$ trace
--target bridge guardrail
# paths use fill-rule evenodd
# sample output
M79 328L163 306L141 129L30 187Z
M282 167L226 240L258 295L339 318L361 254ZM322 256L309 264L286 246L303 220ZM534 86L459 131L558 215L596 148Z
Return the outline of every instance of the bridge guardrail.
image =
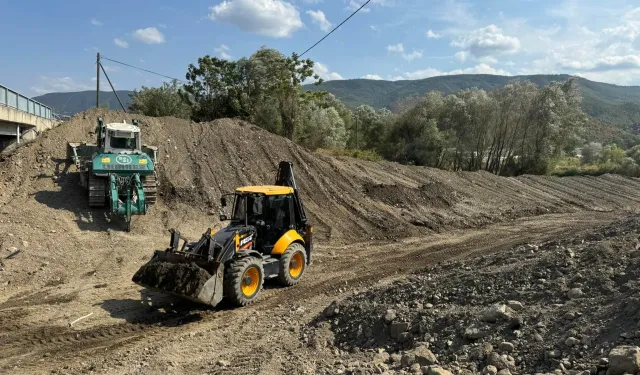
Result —
M22 95L16 91L8 88L6 86L0 85L0 105L9 107L46 119L51 119L53 114L52 108L41 103Z

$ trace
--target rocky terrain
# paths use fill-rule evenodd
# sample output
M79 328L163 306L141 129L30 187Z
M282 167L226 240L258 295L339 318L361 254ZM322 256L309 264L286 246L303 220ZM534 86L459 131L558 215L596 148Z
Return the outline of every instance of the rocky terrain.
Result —
M342 352L363 358L357 365L341 357L335 363L343 373L406 373L505 374L514 373L523 374L542 373L607 375L640 372L640 350L636 346L640 341L640 216L631 216L598 229L567 238L517 246L508 251L475 258L438 264L421 270L388 286L361 292L343 302L331 304L316 321L310 324L302 338L312 345L334 346Z

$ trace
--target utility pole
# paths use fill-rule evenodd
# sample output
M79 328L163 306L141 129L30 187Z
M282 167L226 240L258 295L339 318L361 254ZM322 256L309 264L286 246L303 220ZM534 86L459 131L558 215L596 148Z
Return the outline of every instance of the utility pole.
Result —
M101 64L100 59L100 54L98 51L97 55L97 59L96 66L97 64L96 83L96 108L100 107L99 101L100 91L100 68Z

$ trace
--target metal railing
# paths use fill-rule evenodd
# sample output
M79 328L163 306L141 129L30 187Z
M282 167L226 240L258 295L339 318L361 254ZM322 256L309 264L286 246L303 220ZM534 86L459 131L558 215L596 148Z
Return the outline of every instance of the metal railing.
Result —
M0 85L0 105L7 106L32 115L48 119L51 119L53 114L52 108L29 98L21 94L2 85Z

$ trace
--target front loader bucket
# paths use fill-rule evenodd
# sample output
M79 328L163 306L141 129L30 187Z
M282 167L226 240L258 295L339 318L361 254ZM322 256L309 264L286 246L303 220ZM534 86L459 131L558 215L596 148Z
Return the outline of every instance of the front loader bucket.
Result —
M153 258L139 269L133 276L132 281L137 284L149 289L182 297L200 303L215 306L223 299L223 284L224 266L220 264L213 267L213 272L208 271L191 260L181 255L164 251L156 251Z

